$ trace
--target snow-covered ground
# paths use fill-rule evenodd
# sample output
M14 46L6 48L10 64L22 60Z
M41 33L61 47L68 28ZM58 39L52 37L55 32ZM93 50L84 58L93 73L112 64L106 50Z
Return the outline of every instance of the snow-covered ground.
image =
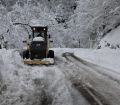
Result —
M61 48L63 49L59 48L55 48L55 53L60 56L62 53L67 52L73 53L75 53L73 54L79 58L92 63L95 64L111 69L115 71L120 72L119 67L120 69L120 62L119 64L120 60L120 49L111 49L107 47L108 48L98 49L87 49L79 48L81 49L77 48L72 49L70 48Z
M71 74L75 76L75 78L77 74L79 78L81 77L79 72L81 66L78 64L80 67L77 67L73 62L67 65L68 61L63 57L62 58L62 54L68 52L68 53L72 53L79 58L92 63L108 68L110 69L105 69L100 72L105 73L107 73L104 75L109 75L113 78L116 76L115 80L119 81L120 80L119 75L116 74L112 75L107 70L111 69L113 72L120 73L120 69L119 71L120 66L119 61L120 63L120 51L118 44L119 46L119 38L120 26L119 28L109 34L102 40L100 44L102 49L82 49L60 48L54 48L55 54L55 58L57 62L55 62L55 65L51 66L45 66L41 65L37 66L32 66L24 65L20 56L17 50L11 50L1 49L0 52L0 105L31 105L33 104L38 105L42 105L43 103L41 102L47 102L43 105L49 105L47 104L56 105L88 105L87 101L77 92L77 90L72 87L71 82L69 79ZM99 89L97 89L102 91L102 88L99 87L100 84L96 81L95 81L98 85ZM76 67L79 71L77 71L73 69L72 65ZM86 75L82 75L82 77L87 78ZM110 85L112 88L112 83L110 79ZM116 40L117 41L113 41L112 39ZM93 75L92 70L91 73ZM95 74L96 76L99 74ZM87 67L84 68L88 69ZM98 80L101 79L100 77ZM114 33L114 38L113 36ZM110 42L110 47L109 45ZM110 48L112 47L113 49ZM117 87L116 85L115 88ZM117 89L116 92L118 91ZM112 94L114 93L109 93Z
M46 105L50 104L55 105L74 105L75 102L76 104L77 105L88 105L86 101L81 97L75 89L71 87L71 83L66 79L65 75L61 72L60 68L55 65L53 66L49 66L49 67L41 65L37 66L32 66L24 65L20 56L18 52L14 50L7 50L4 49L0 50L0 75L2 79L2 84L0 81L0 89L1 93L0 98L0 105L34 105L32 104L39 105ZM59 48L57 51L56 49L56 55L58 51L58 55L60 54L59 52L61 52ZM65 51L70 51L70 49L69 49ZM74 100L73 97L76 97ZM64 48L63 52L65 50Z
M118 72L120 72L120 68L119 70L120 66L120 62L119 64L120 60L120 49L116 49L112 50L108 48L104 48L106 49L94 50L90 49L92 50L89 49L78 49L74 51L74 53L77 57L82 58L82 59L95 64L103 66L110 69L114 70Z
M119 64L120 60L120 33L119 35L120 31L120 27L119 27L115 29L106 35L101 41L99 46L100 46L102 47L98 50L88 49L79 49L74 51L74 54L80 58L81 58L88 61L93 63L99 65L109 68L118 72L120 72L120 62Z
M0 80L1 78L0 85L0 93L1 91L0 100L0 105L31 105L33 104L40 105L44 104L41 102L47 102L43 105L49 105L47 104L56 105L88 105L88 103L81 95L77 90L72 87L71 82L69 79L72 76L76 77L81 78L81 74L78 67L73 63L75 62L69 64L69 63L63 56L62 58L62 54L66 52L70 53L74 53L77 56L81 58L90 62L110 68L117 71L118 73L120 67L119 63L120 59L119 60L120 51L118 50L104 49L100 50L80 49L76 49L56 48L55 51L55 58L56 60L55 65L49 66L40 65L38 66L32 66L24 65L18 51L14 50L6 50L4 49L0 50ZM99 82L95 81L98 84L99 90L100 88L102 92L102 88L99 87ZM86 78L90 78L87 76L82 75L82 77ZM119 77L117 74L117 79L119 82ZM82 69L81 64L82 63L78 64ZM95 72L97 71L90 71L91 73ZM110 79L111 86L112 86L112 83ZM74 65L76 70L74 70ZM100 72L104 72L103 70ZM98 75L97 73L96 76ZM104 80L107 81L109 80ZM115 88L117 87L116 85ZM109 93L112 94L114 93Z

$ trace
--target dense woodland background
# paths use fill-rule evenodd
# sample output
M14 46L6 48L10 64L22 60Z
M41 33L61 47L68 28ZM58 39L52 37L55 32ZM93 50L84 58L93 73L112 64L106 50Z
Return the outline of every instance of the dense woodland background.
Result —
M52 37L54 42L54 47L73 47L71 48L80 47L96 47L101 39L102 38L108 33L115 28L120 25L120 0L0 0L0 36L4 36L4 40L8 40L9 48L19 48L22 46L22 42L28 35L26 28L28 29L28 27L20 25L18 26L13 25L13 23L19 22L31 25L32 23L36 21L39 25L47 25L49 28L49 33Z
M79 86L79 83L83 88L84 84L96 92L102 98L107 102L111 102L115 105L118 105L120 102L118 98L120 96L119 89L119 85L120 81L119 76L120 72L119 70L120 66L119 61L120 63L120 26L120 6L120 0L0 0L0 45L3 44L6 49L1 49L0 52L0 105L64 105L77 105L75 100L80 100L77 102L83 102L82 97L77 96L78 89L74 91L74 85ZM41 25L48 26L49 30L48 34L52 35L53 45L58 49L55 49L56 62L54 66L28 66L23 64L22 59L17 50L22 49L23 41L28 38L28 35L32 33L28 26L20 25L14 25L14 23L21 23L31 25ZM72 60L68 61L62 57L62 53L69 52L76 53L75 56L86 61L94 63L91 67L87 62L85 66L83 62L79 62ZM94 49L67 49L65 48L94 48ZM98 101L105 101L101 99L99 99L97 96ZM95 68L95 64L100 65L102 67L96 66ZM88 79L92 82L87 81ZM5 50L8 48L10 50ZM104 68L110 68L110 72L109 69ZM75 104L72 102L75 101ZM98 50L94 50L96 48Z

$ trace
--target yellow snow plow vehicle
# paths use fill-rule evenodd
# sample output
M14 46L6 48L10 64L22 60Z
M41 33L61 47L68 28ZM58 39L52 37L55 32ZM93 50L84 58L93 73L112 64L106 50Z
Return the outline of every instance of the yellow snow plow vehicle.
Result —
M36 65L43 64L54 64L54 51L49 49L50 45L49 47L50 43L49 45L50 41L50 35L47 34L48 30L48 29L47 25L46 27L38 26L31 26L32 31L32 35L31 36L30 34L28 39L29 40L23 41L24 45L23 50L23 60L24 64Z

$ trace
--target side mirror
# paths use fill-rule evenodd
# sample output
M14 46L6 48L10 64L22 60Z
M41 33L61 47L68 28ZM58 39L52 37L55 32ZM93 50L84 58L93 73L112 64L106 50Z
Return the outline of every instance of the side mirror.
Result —
M50 43L53 43L53 40L51 40Z
M29 39L31 39L31 35L29 35Z
M27 43L27 40L24 40L23 43Z
M50 33L48 37L50 40L51 36Z

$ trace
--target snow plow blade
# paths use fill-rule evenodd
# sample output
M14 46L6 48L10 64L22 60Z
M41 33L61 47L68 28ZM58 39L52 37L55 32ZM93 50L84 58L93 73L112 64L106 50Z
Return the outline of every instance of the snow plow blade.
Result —
M33 65L47 65L54 64L54 59L53 61L49 60L41 60L37 59L33 60L29 59L25 59L23 60L24 64Z

